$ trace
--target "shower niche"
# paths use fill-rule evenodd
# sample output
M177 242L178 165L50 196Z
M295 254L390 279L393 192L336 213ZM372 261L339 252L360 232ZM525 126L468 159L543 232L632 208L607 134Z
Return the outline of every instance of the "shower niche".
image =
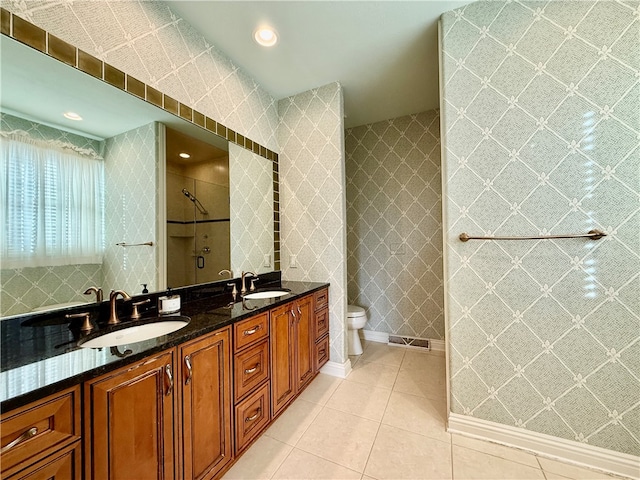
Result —
M229 156L227 151L167 128L166 133L166 176L167 262L166 267L168 288L197 284L219 280L218 272L223 269L230 269L230 217L229 184Z

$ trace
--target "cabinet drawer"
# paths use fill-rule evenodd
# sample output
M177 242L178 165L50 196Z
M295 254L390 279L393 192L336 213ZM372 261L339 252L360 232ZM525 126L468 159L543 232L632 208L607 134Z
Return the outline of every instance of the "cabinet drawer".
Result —
M3 449L8 448L2 455L2 477L8 476L40 460L46 456L80 439L80 387L77 386L2 415L0 423L1 445ZM13 443L12 447L8 446Z
M329 311L327 307L321 310L315 312L315 339L318 339L329 332Z
M247 319L237 323L234 326L234 353L248 346L256 343L263 339L267 338L269 333L268 326L268 313L264 313Z
M315 361L315 371L318 372L323 365L326 364L329 359L329 337L330 336L326 335L316 342L314 351Z
M7 480L72 480L81 479L81 442L77 442L70 446L38 463L33 465L13 476L7 478Z
M316 312L321 309L328 307L329 303L329 293L327 288L321 290L314 293L314 303Z
M235 407L236 436L236 454L245 448L250 442L254 438L268 425L270 420L269 384L268 382L245 400Z
M234 356L234 365L235 401L237 402L255 387L264 381L269 377L269 346L268 339Z

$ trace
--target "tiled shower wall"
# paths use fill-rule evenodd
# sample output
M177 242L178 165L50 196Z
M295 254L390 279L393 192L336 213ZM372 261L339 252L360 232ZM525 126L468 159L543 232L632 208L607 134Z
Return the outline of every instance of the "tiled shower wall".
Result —
M640 6L639 2L597 1L509 2L477 2L442 16L443 104L445 251L452 412L634 455L640 454L640 239ZM584 233L597 228L608 234L603 240L459 241L458 234L523 236L543 234Z
M346 247L345 176L344 139L342 87L337 82L281 100L278 105L281 121L278 134L280 147L280 202L282 206L281 232L283 245L282 270L283 280L330 282L330 361L343 364L348 359L344 340L346 308ZM296 256L296 266L292 265L292 255Z
M402 336L444 340L440 147L439 116L436 110L346 130L347 247L348 303L361 306L367 310L368 320L365 329Z
M157 185L157 138L159 125L155 122L121 134L106 140L105 156L105 252L103 264L104 277L103 290L123 289L131 295L141 293L145 283L151 292L158 290L158 273L157 210L158 206L157 189L148 187ZM153 246L116 246L122 242L133 244L153 242Z
M276 101L268 93L213 46L207 43L200 33L182 19L171 12L170 8L161 2L151 1L81 1L66 2L39 0L3 0L2 7L117 68L270 149L277 151L276 133L278 118Z
M0 269L0 316L7 316L29 312L35 308L50 305L71 302L84 302L92 300L82 294L90 285L101 285L103 276L101 264L83 264L81 265L67 265L43 267L31 267L15 269ZM41 140L71 144L81 149L92 151L101 156L104 148L104 142L63 131L28 120L4 113L0 113L1 130L5 132L18 131L26 132L30 138Z

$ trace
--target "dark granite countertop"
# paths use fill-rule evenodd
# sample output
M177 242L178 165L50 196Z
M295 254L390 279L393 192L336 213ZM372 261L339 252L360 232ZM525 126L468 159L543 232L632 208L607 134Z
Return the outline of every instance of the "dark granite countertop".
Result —
M90 348L78 348L79 326L64 317L69 310L42 315L16 317L0 321L1 342L0 347L0 411L5 412L21 406L84 381L198 337L297 298L328 286L327 283L293 282L277 282L267 285L270 289L278 286L290 290L289 294L277 298L257 300L233 301L233 297L224 291L225 281L203 286L173 290L183 298L180 314L191 318L188 325L170 334L120 347ZM96 307L95 317L103 319L107 301ZM150 320L158 317L151 307L147 316ZM100 321L101 329L107 328ZM126 317L120 316L124 323ZM74 307L73 314L79 309Z

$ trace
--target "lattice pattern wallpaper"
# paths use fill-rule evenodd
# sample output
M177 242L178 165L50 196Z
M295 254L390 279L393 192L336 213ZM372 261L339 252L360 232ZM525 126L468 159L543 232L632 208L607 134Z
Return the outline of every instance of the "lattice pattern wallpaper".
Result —
M365 329L403 336L444 340L440 147L439 116L437 110L347 129L345 143L346 156L348 302L367 309L368 319Z
M229 147L229 166L231 234L232 241L231 250L231 266L236 277L241 275L242 271L251 271L256 273L273 271L274 253L273 204L273 162L231 143ZM269 259L268 266L265 261L265 254Z
M640 454L640 180L640 3L619 1L477 2L442 16L444 106L443 111L446 258L452 406L454 412L634 455ZM522 235L553 233L585 233L596 227L609 235L600 241L572 240L505 242L459 241L456 236L465 231L471 234Z
M148 187L157 185L157 123L151 123L106 140L105 156L105 252L103 264L104 278L103 289L106 293L111 289L123 289L132 295L141 292L143 288L140 284L147 284L149 291L158 290L158 259L156 231L157 209L157 189ZM129 244L143 243L153 241L153 246L138 246L124 247L115 245L123 241Z
M277 151L276 131L278 124L277 105L273 97L213 46L207 43L200 33L161 2L137 0L125 1L81 1L66 2L39 0L3 0L2 6L6 9L136 78L268 148Z
M102 285L102 264L86 264L43 267L32 267L16 269L0 269L0 316L15 315L32 311L35 308L49 305L91 301L90 297L83 296L82 292L92 285ZM100 156L104 148L103 142L67 132L18 117L0 112L1 129L6 132L17 130L25 132L32 138L41 140L56 141L72 144L79 148L92 150Z
M337 82L281 100L278 105L281 121L279 130L280 158L280 200L282 207L281 232L283 248L283 256L281 260L283 280L306 281L330 282L330 358L331 362L344 363L348 358L344 338L346 331L346 232L343 103L341 87ZM291 254L297 257L297 265L294 269L291 264Z

